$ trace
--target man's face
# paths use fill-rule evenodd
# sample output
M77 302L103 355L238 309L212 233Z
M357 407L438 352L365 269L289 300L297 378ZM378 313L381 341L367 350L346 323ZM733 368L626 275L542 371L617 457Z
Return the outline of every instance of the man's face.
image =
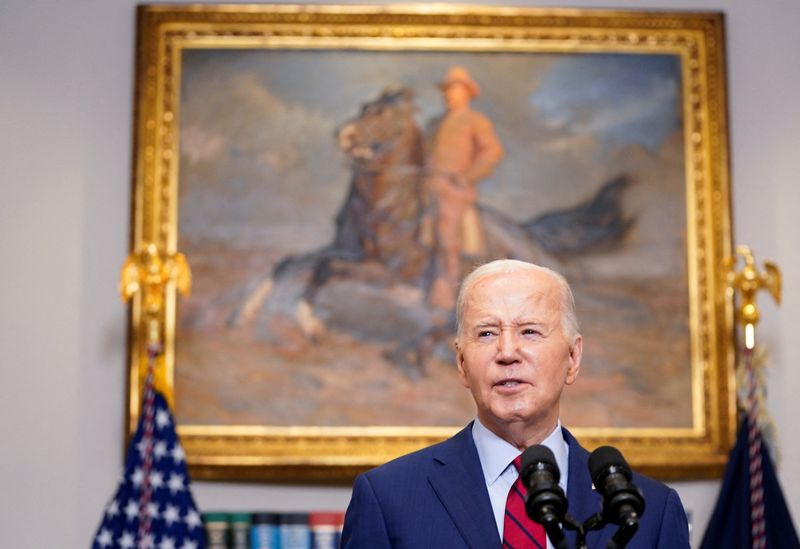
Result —
M559 399L564 386L574 382L578 374L583 343L578 335L573 343L567 340L562 329L560 287L554 278L545 272L529 271L514 271L489 275L476 281L465 303L462 332L456 342L459 377L473 395L481 422L492 430L493 425L501 429L512 424L554 426L559 413Z
M449 84L444 88L443 92L448 109L453 110L458 110L468 106L472 98L469 90L465 84L458 82L454 82Z

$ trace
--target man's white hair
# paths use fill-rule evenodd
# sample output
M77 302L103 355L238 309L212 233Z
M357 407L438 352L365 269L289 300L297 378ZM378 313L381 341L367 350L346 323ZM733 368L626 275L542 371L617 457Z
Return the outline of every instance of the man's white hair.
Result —
M569 284L565 277L552 269L524 261L509 259L499 259L479 266L466 276L462 282L458 294L456 306L457 334L459 340L462 335L464 311L467 298L475 285L481 279L494 274L521 271L534 271L549 274L558 284L561 291L561 311L562 330L571 345L580 332L575 309L573 293Z

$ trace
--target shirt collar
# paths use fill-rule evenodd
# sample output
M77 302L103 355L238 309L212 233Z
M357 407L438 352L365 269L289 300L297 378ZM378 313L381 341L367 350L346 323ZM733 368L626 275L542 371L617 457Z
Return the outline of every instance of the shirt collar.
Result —
M479 457L486 483L490 486L496 482L509 465L520 453L518 449L508 442L502 439L483 425L477 417L473 423L472 434ZM561 476L559 484L566 491L568 471L568 446L562 435L560 418L555 428L545 439L541 444L549 448L554 454Z

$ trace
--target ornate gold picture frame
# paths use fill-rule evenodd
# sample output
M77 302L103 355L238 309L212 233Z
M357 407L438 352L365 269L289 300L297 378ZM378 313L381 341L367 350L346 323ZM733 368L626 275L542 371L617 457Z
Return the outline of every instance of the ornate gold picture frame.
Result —
M177 425L194 478L340 481L409 451L443 440L472 418L469 396L459 385L448 357L448 317L426 303L424 283L397 273L370 245L424 253L424 245L399 243L391 229L365 224L355 208L361 177L387 176L387 167L365 169L365 161L396 150L389 129L412 126L424 142L424 125L440 110L438 80L452 66L465 67L482 88L474 107L487 114L506 152L494 174L478 186L477 212L491 242L506 242L463 262L475 262L497 254L541 261L563 271L575 287L577 307L586 340L584 368L561 417L586 447L611 444L621 449L635 469L663 478L698 478L720 474L735 431L732 310L719 265L731 251L723 18L720 14L432 6L149 5L138 8L132 248L139 249L148 241L167 253L184 252L195 274L193 296L178 302L173 292L166 298L164 367L173 389ZM138 420L145 329L140 301L131 305L129 432ZM405 183L424 172L424 145ZM389 118L401 112L412 122L391 127ZM366 116L386 116L385 124L366 126Z

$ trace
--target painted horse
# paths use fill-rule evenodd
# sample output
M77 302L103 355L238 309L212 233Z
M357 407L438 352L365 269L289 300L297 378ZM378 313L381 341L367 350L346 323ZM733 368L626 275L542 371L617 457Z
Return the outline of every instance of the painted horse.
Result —
M349 192L336 220L336 234L332 247L352 250L367 260L377 260L403 281L410 282L419 281L427 261L427 252L420 244L419 232L423 212L422 205L421 171L424 163L423 138L414 118L415 110L412 93L407 89L385 91L375 100L365 104L356 118L345 123L336 131L338 144L350 164L352 175Z

